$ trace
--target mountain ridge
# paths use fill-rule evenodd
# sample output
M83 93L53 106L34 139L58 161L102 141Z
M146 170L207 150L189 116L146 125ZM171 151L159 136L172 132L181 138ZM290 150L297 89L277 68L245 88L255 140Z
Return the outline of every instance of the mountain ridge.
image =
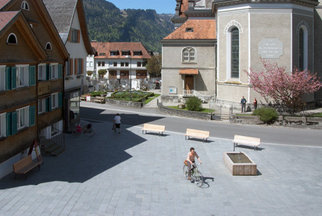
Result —
M161 45L160 41L174 30L174 26L171 20L172 14L157 14L155 10L149 9L145 10L141 9L127 9L121 10L112 3L104 0L84 0L84 7L89 35L92 40L103 42L141 42L149 51L160 52L161 50Z

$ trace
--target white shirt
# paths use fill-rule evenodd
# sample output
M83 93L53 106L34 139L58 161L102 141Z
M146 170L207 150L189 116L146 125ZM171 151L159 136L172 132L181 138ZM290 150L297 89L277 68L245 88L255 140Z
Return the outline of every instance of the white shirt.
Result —
M114 120L115 124L120 124L121 122L121 117L117 115L117 116L114 117Z

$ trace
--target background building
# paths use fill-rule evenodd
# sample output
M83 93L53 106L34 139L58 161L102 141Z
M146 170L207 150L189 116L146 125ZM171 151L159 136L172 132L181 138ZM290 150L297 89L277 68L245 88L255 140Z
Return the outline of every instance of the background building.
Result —
M94 65L95 73L94 77L104 80L105 79L107 80L106 84L111 87L116 83L118 83L129 88L130 86L134 89L140 89L141 81L149 78L149 76L146 68L147 60L151 58L150 54L140 42L91 42L92 46L95 50ZM89 66L88 70L90 71L93 67ZM93 60L88 61L93 63Z

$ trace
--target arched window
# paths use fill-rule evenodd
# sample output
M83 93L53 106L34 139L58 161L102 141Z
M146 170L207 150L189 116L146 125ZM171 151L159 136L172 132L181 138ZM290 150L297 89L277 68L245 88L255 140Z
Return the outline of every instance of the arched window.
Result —
M25 10L29 10L29 3L28 5L27 1L23 1L21 5L21 9Z
M299 64L298 65L298 69L301 71L308 69L308 31L306 27L305 26L301 26L299 29L298 38L299 38L298 49L299 50L298 57Z
M17 44L18 42L16 35L14 33L10 33L7 39L7 44Z
M195 49L190 47L186 47L188 48L184 48L182 52L182 62L195 62Z
M46 50L52 50L52 46L50 42L47 42L46 46Z
M239 31L237 27L233 27L230 31L231 35L231 78L239 78Z

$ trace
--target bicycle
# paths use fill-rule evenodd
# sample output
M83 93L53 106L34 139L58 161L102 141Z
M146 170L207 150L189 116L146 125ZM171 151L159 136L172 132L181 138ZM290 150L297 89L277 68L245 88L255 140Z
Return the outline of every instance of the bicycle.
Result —
M202 186L204 183L204 177L201 172L200 172L196 163L195 162L192 166L191 171L191 182L195 182L197 186L202 187ZM185 164L184 163L183 169L183 173L185 178L188 179L189 169L187 165Z

